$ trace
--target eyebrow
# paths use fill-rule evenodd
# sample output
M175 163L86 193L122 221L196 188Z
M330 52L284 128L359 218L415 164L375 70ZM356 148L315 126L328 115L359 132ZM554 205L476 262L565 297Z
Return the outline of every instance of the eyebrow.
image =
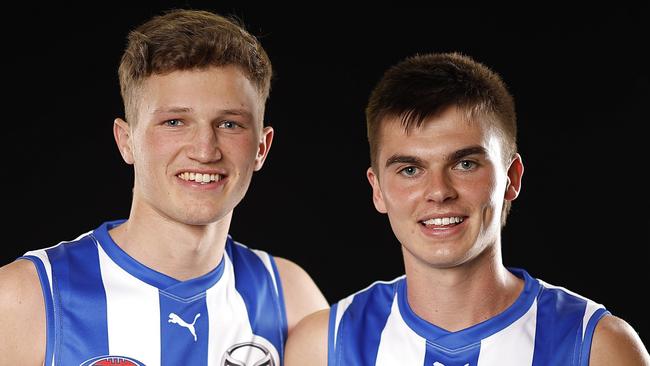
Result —
M193 110L192 108L186 107L161 107L163 108L158 108L153 111L152 114L167 113L183 113L192 112Z
M177 113L192 113L195 109L188 107L182 107L172 106L170 107L163 107L155 109L152 114ZM218 111L220 115L234 115L239 116L252 117L252 113L244 109L226 109Z
M487 155L487 151L484 147L480 146L473 146L458 150L449 155L446 159L450 161L456 161L466 157L470 155Z
M423 166L424 164L423 160L414 156L406 155L401 155L395 154L387 159L386 162L385 167L389 167L390 165L397 164L405 164Z
M455 151L449 155L445 156L445 160L450 161L455 161L460 160L468 156L473 155L486 155L487 151L484 147L480 146L470 146L472 147L465 148ZM417 157L409 155L402 155L396 154L386 159L385 167L395 164L406 164L420 166L424 166L425 164L423 160Z

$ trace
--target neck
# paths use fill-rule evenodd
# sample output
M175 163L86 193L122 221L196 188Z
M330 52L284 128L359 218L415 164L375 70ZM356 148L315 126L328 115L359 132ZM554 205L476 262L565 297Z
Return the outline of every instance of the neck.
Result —
M488 248L476 258L466 263L450 268L436 268L405 260L405 265L407 276L408 300L410 306L417 315L427 321L449 331L458 331L477 324L497 315L513 304L523 289L523 281L512 274L502 264L499 246L495 244Z
M214 269L222 259L232 214L232 211L216 222L204 225L191 225L178 222L156 213L137 214L133 209L130 216L125 223L108 231L112 238L127 254L144 265L159 272L181 281L198 277L207 273Z

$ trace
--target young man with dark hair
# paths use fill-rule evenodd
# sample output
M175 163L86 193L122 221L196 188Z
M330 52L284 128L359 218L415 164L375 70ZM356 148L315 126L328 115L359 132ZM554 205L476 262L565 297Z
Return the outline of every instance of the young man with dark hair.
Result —
M501 253L501 233L511 202L516 199L522 187L523 163L516 145L516 123L514 101L500 77L483 65L461 54L427 54L408 58L389 69L371 94L366 111L371 166L367 173L376 210L387 215L394 233L401 244L406 275L389 282L378 282L303 320L288 341L286 365L371 366L463 366L650 365L650 358L638 336L626 322L612 315L601 305L569 291L534 278L522 269L504 267Z

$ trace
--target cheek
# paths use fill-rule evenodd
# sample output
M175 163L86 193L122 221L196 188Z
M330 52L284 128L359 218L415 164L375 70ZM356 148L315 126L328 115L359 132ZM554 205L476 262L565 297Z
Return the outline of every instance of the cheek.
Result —
M479 203L483 202L483 205L494 205L498 204L500 205L503 198L503 189L501 188L505 184L500 184L492 173L486 170L484 174L477 176L472 176L472 179L460 182L459 189L462 193L462 196L468 198L473 202Z
M392 178L394 179L384 181L384 188L382 192L383 197L388 210L390 211L397 212L407 210L422 200L423 192L422 188L417 183L396 179L398 178Z
M137 138L134 145L134 157L136 164L136 166L139 165L140 170L153 168L157 164L166 156L171 154L175 147L175 143L173 139L167 139L156 136L144 135Z
M218 134L217 139L217 147L221 149L223 152L238 156L243 155L247 156L256 154L258 141L256 138L255 134L247 131L243 133L226 133Z

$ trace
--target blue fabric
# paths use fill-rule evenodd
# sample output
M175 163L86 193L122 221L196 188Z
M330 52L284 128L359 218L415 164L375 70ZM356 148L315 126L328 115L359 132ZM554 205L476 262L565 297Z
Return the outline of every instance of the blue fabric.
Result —
M232 260L235 273L235 286L238 292L242 297L246 306L253 333L263 337L270 341L278 351L282 361L285 339L284 326L282 319L285 319L284 310L276 294L276 288L261 259L254 253L244 246L235 243L230 236L225 249Z
M480 355L483 340L503 331L530 311L536 302L536 314L535 323L527 323L534 328L534 333L521 335L531 339L532 366L564 365L587 366L594 331L598 321L609 312L601 307L588 319L583 340L583 322L588 300L562 289L544 285L521 269L508 268L513 274L524 280L524 288L513 304L497 315L483 322L459 331L451 332L430 323L419 317L408 304L407 283L406 278L400 278L391 283L377 283L354 295L352 302L344 311L338 326L337 338L333 339L336 312L341 311L340 302L331 308L328 347L328 362L329 366L350 365L368 366L375 365L379 346L391 350L391 345L382 343L381 335L390 314L393 295L397 296L399 313L390 316L399 316L410 329L426 341L426 352L422 355L425 366L437 365L454 366L476 365ZM504 358L509 350L504 348ZM420 345L415 345L414 349L420 349Z
M88 358L82 355L95 355L108 354L108 337L106 315L106 300L103 283L101 278L98 254L94 242L91 237L87 236L80 240L51 248L46 250L52 268L53 284L53 296L56 321L56 339L54 356L56 365L79 365Z
M208 310L204 295L188 299L183 299L171 296L160 290L161 346L161 352L162 366L195 365L207 365L208 355ZM170 321L170 314L176 315L188 325L194 327L194 334L186 327Z
M354 297L353 306L348 307L341 319L335 345L336 355L332 366L363 365L375 365L382 331L390 314L392 304L396 291L396 283L376 285L363 292L357 293Z

